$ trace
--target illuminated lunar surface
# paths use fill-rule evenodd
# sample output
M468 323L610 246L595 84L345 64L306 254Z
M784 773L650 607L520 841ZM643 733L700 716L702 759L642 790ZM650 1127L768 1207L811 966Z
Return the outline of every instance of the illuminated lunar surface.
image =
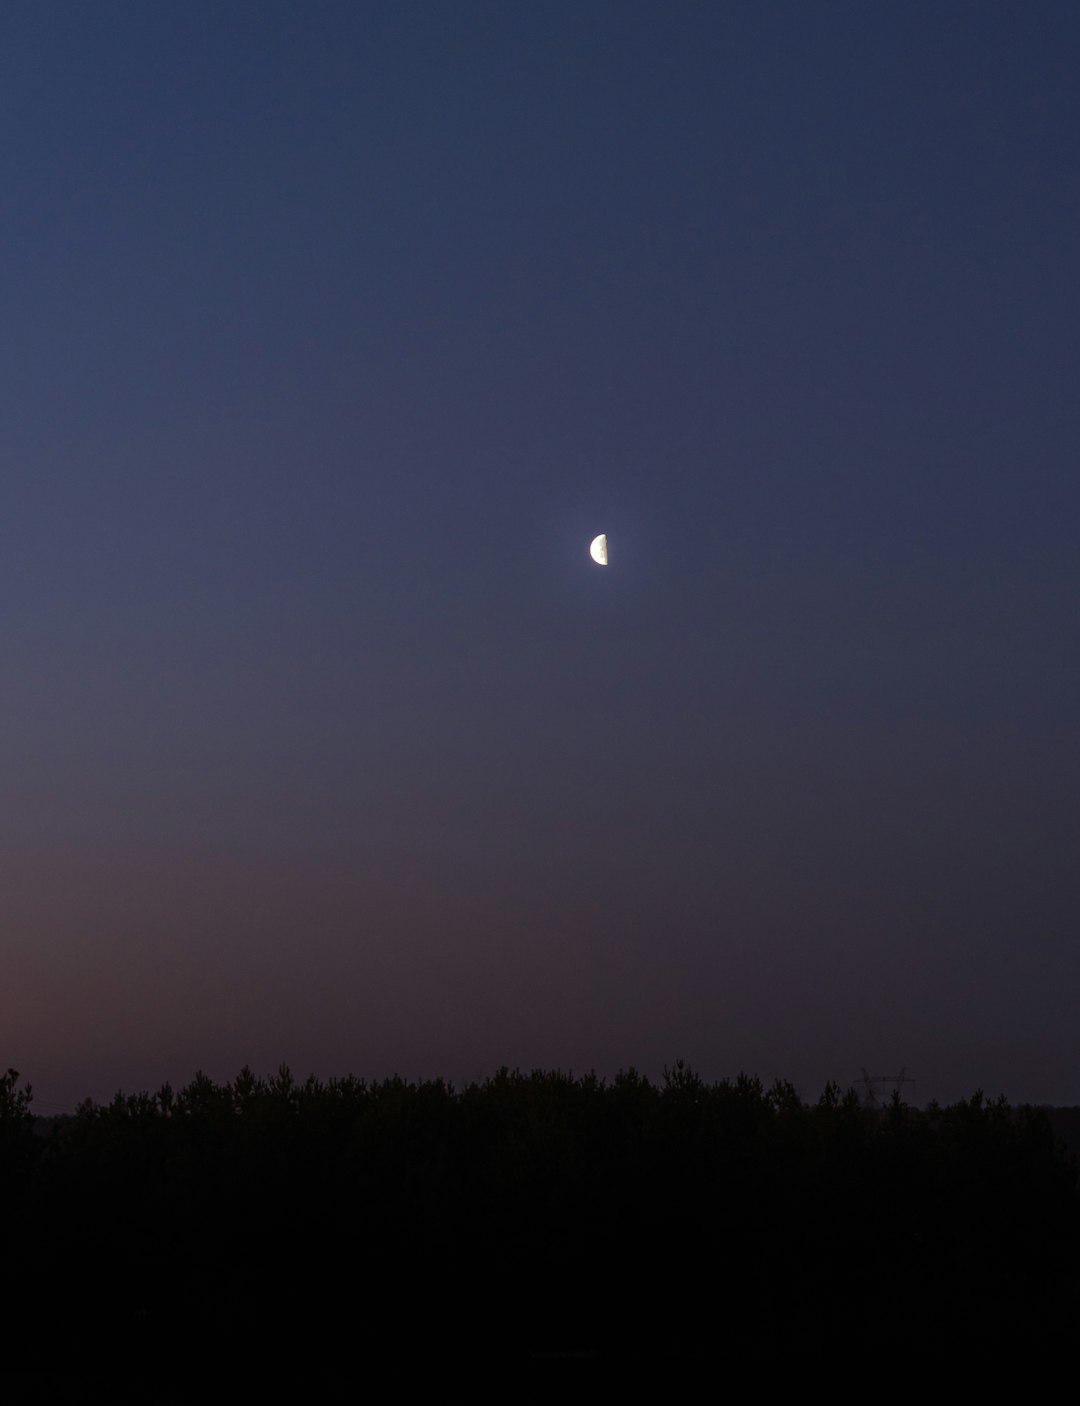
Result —
M605 534L601 534L594 538L589 549L592 559L598 564L604 566L608 565L608 552L607 539Z

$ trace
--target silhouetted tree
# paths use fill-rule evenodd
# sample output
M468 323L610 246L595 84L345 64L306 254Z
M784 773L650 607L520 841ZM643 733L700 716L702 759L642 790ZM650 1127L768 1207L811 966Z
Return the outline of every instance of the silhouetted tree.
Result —
M833 1083L810 1105L780 1080L768 1089L748 1073L711 1084L678 1060L656 1085L631 1068L614 1077L505 1069L459 1090L440 1080L296 1079L285 1065L268 1078L246 1068L225 1084L198 1073L185 1088L118 1095L104 1106L86 1102L47 1139L30 1134L30 1094L12 1070L0 1082L0 1167L8 1203L23 1212L5 1250L9 1283L20 1286L7 1328L41 1350L58 1339L74 1354L117 1335L160 1372L198 1374L201 1348L338 1362L362 1383L389 1355L460 1354L465 1344L520 1364L548 1351L590 1351L618 1359L812 1357L841 1332L873 1349L889 1344L902 1320L914 1346L991 1346L1001 1336L1048 1348L1071 1340L1076 1316L1080 1238L1075 1169L1042 1112L975 1095L948 1108L911 1109L898 1098L879 1113ZM162 1354L178 1324L185 1324L184 1361Z

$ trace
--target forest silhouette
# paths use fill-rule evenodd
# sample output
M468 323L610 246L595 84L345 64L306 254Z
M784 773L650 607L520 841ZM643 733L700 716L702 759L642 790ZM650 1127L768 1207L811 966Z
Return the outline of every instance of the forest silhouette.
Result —
M106 1344L132 1368L182 1383L214 1361L254 1362L363 1382L378 1363L482 1360L494 1363L803 1360L848 1347L929 1355L982 1348L1053 1349L1073 1340L1080 1297L1080 1214L1076 1165L1042 1111L982 1097L916 1110L898 1098L877 1110L831 1083L815 1103L804 1103L790 1084L744 1076L709 1084L680 1061L657 1083L630 1069L610 1080L550 1071L508 1071L458 1089L441 1080L294 1079L286 1067L265 1078L246 1068L225 1084L199 1073L186 1087L83 1103L73 1116L35 1121L30 1092L13 1069L0 1079L0 1182L6 1213L6 1327L25 1364L100 1362Z

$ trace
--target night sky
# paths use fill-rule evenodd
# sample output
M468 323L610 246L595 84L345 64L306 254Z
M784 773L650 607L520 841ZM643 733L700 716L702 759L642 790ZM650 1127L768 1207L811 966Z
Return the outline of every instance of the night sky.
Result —
M607 3L21 3L0 13L0 1055L35 1085L37 1111L239 1069L480 1079L501 1065L658 1074L680 1056L710 1079L752 1071L816 1098L825 1080L910 1069L916 1102L985 1090L1019 1100L1080 1103L1080 639L1080 6L1063 3ZM587 556L598 532L611 544L606 570Z

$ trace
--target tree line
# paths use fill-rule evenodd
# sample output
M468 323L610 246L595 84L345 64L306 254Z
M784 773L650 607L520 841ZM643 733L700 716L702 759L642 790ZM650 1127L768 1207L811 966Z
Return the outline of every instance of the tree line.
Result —
M708 1083L680 1061L656 1082L630 1069L609 1080L554 1071L509 1071L457 1088L442 1080L295 1079L285 1066L268 1078L246 1069L222 1084L200 1073L188 1084L91 1103L35 1132L31 1092L12 1070L0 1078L0 1187L8 1225L3 1259L8 1337L32 1360L91 1360L104 1343L120 1344L141 1370L184 1377L211 1354L366 1379L378 1363L478 1359L516 1365L556 1361L803 1360L844 1347L926 1356L1004 1344L1049 1351L1074 1340L1080 1302L1080 1211L1076 1168L1042 1111L976 1095L948 1106L869 1108L833 1083L811 1104L784 1081L767 1087L750 1075Z

